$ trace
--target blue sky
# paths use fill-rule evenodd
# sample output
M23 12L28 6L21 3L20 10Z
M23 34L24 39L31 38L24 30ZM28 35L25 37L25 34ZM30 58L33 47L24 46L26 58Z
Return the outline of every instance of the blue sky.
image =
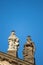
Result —
M23 51L23 47L26 41L26 37L29 35L30 35L35 44L36 49L35 53L36 65L43 65L43 0L0 0L0 51L7 52L8 46L8 38L12 30L15 30L16 32L16 34L20 40L20 44L19 42L20 45L18 53L19 57L19 58L23 58L22 51Z

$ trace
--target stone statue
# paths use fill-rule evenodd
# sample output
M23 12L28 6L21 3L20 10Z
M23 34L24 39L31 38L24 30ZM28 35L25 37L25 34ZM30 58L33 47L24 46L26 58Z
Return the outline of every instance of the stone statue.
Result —
M10 37L9 35L8 42L9 46L8 50L17 50L19 44L19 40L16 36L14 31L12 31Z
M27 36L27 40L24 46L23 54L24 56L24 60L28 61L32 63L34 63L34 57L35 47L33 42L30 36Z
M29 51L30 49L33 55L35 51L35 46L33 41L32 40L30 36L27 37L27 42L26 42L29 49Z

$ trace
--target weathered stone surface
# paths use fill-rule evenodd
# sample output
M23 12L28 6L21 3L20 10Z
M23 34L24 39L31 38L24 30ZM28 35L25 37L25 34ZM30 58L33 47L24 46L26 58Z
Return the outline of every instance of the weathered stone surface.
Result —
M35 47L33 42L30 36L28 36L27 39L26 43L25 43L23 52L24 58L24 60L28 61L34 64L34 57Z
M5 61L11 64L11 65L15 64L13 65L21 65L19 64L24 65L29 65L33 63L27 62L25 61L15 57L6 53L0 52L0 61Z
M8 39L8 45L9 43L8 52L7 53L1 52L0 53L0 65L35 65L34 58L35 47L33 42L32 41L31 37L29 36L27 37L27 41L25 45L24 46L23 54L24 58L25 59L20 59L17 57L18 53L17 55L19 45L19 41L18 36L17 38L14 31L12 31L11 34Z
M16 36L14 31L12 31L11 34L8 39L9 48L8 49L8 54L12 55L16 57L17 56L17 52L19 45L19 40L17 36Z

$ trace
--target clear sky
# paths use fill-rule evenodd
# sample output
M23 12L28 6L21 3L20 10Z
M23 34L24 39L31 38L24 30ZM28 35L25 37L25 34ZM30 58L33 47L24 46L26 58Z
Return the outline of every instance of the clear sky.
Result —
M43 0L0 0L0 51L7 52L8 44L8 38L12 30L15 30L16 32L16 34L20 40L20 45L18 53L19 57L19 58L23 58L22 51L23 51L23 47L26 41L26 37L29 35L30 35L35 44L36 49L35 56L36 61L36 65L43 65Z

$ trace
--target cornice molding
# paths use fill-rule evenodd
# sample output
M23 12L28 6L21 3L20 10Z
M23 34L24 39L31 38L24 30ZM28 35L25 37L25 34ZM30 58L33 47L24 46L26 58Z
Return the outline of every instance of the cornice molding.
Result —
M33 63L28 62L18 58L14 57L13 56L3 52L0 52L0 60L3 61L5 60L12 64L12 63L19 64L19 63L23 65L29 65Z

